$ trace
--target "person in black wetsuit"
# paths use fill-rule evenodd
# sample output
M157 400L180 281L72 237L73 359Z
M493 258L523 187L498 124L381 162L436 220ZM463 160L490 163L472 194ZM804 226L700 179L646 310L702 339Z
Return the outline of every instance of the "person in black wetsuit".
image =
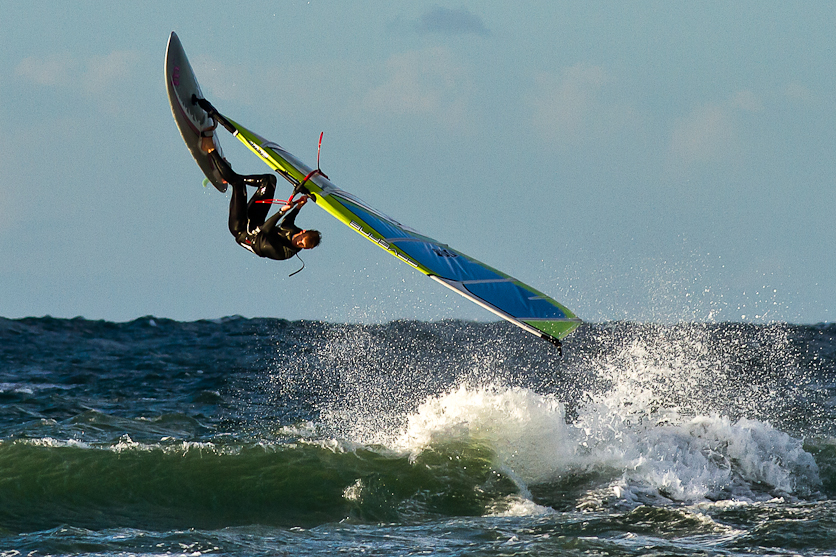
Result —
M295 225L295 219L300 209L307 202L308 196L303 196L292 204L286 204L275 214L267 220L271 204L259 202L273 200L277 181L273 174L249 175L238 175L215 148L213 135L214 128L202 132L201 149L208 154L224 180L232 186L228 226L237 243L246 249L261 257L277 260L289 259L303 249L311 249L320 244L321 236L317 230L304 230ZM219 121L227 128L227 122L206 99L195 99L196 103L204 109L215 122L215 127ZM256 191L248 201L246 190L247 185L256 186Z

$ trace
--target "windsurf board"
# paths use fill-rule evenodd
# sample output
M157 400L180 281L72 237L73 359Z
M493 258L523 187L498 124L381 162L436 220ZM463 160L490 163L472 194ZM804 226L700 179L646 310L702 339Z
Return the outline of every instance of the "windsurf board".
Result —
M204 98L200 87L177 34L172 31L167 47L165 68L167 92L172 112L179 131L189 150L208 180L221 192L225 192L228 184L223 180L211 159L200 147L202 131L211 129L214 125L213 120L193 100L194 96ZM220 145L213 135L213 141L219 154L223 155Z

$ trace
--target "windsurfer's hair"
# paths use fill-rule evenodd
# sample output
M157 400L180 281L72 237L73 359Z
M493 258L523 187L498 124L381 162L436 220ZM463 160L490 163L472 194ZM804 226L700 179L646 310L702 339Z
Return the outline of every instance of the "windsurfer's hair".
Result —
M316 230L307 230L303 233L310 238L312 244L309 249L311 249L318 246L321 241L321 233Z

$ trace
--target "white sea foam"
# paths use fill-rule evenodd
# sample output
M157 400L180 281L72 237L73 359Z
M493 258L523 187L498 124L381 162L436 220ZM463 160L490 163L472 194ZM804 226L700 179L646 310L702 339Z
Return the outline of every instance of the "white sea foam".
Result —
M91 447L89 444L73 439L60 440L49 437L42 437L44 438L22 439L14 442L40 447L61 448L69 447L86 449Z
M773 428L769 423L745 419L733 420L723 416L682 416L674 409L654 409L652 392L633 393L634 404L624 405L617 390L580 408L578 418L567 425L563 405L552 395L540 395L528 389L462 386L453 391L427 400L408 418L408 424L398 440L397 448L416 454L429 447L452 441L479 443L492 449L495 467L520 485L520 494L528 499L528 486L556 481L568 475L593 474L603 482L579 503L590 508L603 504L690 503L712 500L752 500L805 493L819 483L816 461L803 449L801 441Z
M409 417L407 427L396 443L396 447L413 452L419 451L433 444L461 440L471 440L488 445L495 454L495 464L519 477L525 482L553 476L570 465L574 446L566 421L563 404L551 395L541 396L528 389L491 387L473 388L463 386L442 396L429 398Z
M367 445L375 445L416 456L449 443L469 443L489 449L494 469L518 485L521 498L530 501L529 486L565 482L561 488L586 490L577 496L577 505L592 509L603 505L698 504L710 501L762 501L774 496L806 496L820 486L816 463L801 441L772 426L771 416L780 416L786 396L777 396L769 374L795 370L786 328L778 326L762 328L753 335L742 335L734 329L695 325L601 328L601 349L587 360L575 361L573 372L588 378L582 397L570 400L568 391L547 393L490 382L491 362L478 363L453 389L415 401L413 393L379 381L367 383L364 375L345 374L346 391L355 393L348 403L322 409L323 428L318 433ZM752 382L740 378L740 369L746 369L753 353L765 374ZM335 367L351 369L359 352L349 350L348 365L340 343ZM564 401L573 404L569 420Z
M49 384L47 383L42 384L24 383L13 383L5 382L0 384L0 393L7 393L32 394L38 391L54 389L59 390L69 390L75 387L73 386Z
M519 496L509 496L492 504L486 512L486 516L505 517L530 516L546 515L555 514L555 511L549 507L540 505L526 498Z

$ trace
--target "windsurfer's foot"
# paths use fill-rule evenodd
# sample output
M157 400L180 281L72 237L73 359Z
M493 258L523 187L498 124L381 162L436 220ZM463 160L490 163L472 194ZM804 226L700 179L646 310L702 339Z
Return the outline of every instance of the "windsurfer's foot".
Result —
M197 95L192 95L192 103L196 104L206 112L209 117L213 119L216 123L220 123L223 127L233 134L238 130L222 115L215 108L209 101L203 98L198 98Z
M204 98L198 98L197 95L192 95L192 103L198 105L202 109L211 117L213 117L218 114L217 110L214 107L209 101Z
M207 132L201 132L200 148L203 152L207 154L211 153L215 150L215 146L214 139L212 130Z

